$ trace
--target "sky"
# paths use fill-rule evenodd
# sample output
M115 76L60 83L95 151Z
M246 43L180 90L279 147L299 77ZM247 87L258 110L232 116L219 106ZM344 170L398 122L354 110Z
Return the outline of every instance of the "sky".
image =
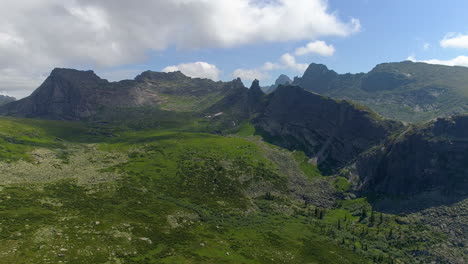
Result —
M253 79L259 79L263 86L272 84L279 75L284 73L291 77L301 76L310 63L321 63L340 73L368 72L379 63L409 60L448 65L468 66L468 0L441 1L437 0L327 0L135 0L0 0L0 93L21 98L27 96L43 82L53 68L60 67L86 70L91 69L103 78L113 81L132 79L142 71L181 71L188 76L227 81L240 77L248 87Z

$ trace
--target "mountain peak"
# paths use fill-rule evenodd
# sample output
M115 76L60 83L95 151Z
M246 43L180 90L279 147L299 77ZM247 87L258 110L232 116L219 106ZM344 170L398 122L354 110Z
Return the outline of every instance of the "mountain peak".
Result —
M94 71L90 70L79 70L67 68L54 68L50 74L49 77L50 78L60 77L71 81L85 80L98 81L103 80L98 76L96 75Z
M190 78L179 71L169 72L161 72L149 71L149 70L143 72L139 75L135 77L136 82L137 81L158 80L177 80Z
M335 71L328 69L326 65L311 63L305 72L302 78L297 78L294 83L302 87L306 87L310 84L312 84L315 90L320 92L325 91L329 89L331 84L338 75Z
M250 99L251 97L251 100L256 101L264 95L264 93L261 88L260 85L259 80L255 79L252 83L252 84L248 92L249 96Z
M289 78L290 77L284 74L282 74L276 79L275 84L275 86L283 85L292 83L292 80Z
M322 64L311 63L308 67L306 71L305 70L305 74L309 72L310 73L312 72L325 74L329 72L337 73L332 70L328 69L328 67L326 65Z
M252 90L258 90L256 89L260 90L260 87L259 80L255 79L252 83L251 87L249 88Z

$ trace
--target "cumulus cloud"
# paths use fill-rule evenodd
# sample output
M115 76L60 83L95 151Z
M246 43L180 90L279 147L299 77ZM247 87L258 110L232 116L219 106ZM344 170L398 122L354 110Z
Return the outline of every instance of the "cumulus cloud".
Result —
M458 56L452 59L446 60L433 59L429 60L417 60L414 55L410 56L406 59L415 62L422 62L430 64L434 64L450 66L461 66L468 67L468 56Z
M223 48L262 42L275 42L314 39L323 36L347 36L360 30L360 21L353 18L347 21L342 20L329 8L326 0L277 0L273 1L229 0L141 0L137 2L124 0L23 0L19 1L2 1L2 7L0 11L0 71L21 72L28 80L15 83L15 75L1 77L7 82L0 83L0 90L12 90L23 89L30 90L39 84L36 76L47 74L54 67L78 67L105 69L110 67L131 64L146 59L149 51L161 51L172 45L180 49L192 49L216 47Z
M304 64L298 63L296 62L296 58L292 55L288 53L285 54L280 57L280 61L285 68L289 68L294 70L298 72L303 72L307 69L308 65L309 64Z
M464 35L460 33L448 33L440 42L441 47L446 48L457 48L468 49L468 35Z
M167 66L161 71L165 72L169 72L180 71L186 75L191 77L198 78L206 78L214 80L219 80L219 76L221 71L214 65L210 64L206 62L195 62L191 63L185 63L173 66Z
M328 45L326 42L322 41L315 41L308 43L306 46L297 48L295 52L295 55L300 56L308 54L316 54L322 56L331 56L335 53L335 49L333 45Z

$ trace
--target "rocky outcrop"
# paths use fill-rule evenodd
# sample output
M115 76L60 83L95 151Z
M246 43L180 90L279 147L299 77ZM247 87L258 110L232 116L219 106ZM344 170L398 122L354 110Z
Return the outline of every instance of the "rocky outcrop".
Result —
M270 142L287 148L305 151L319 166L324 173L331 173L351 162L358 155L374 145L379 144L394 131L402 127L399 123L382 119L370 110L362 108L345 101L339 101L306 91L298 86L280 86L274 93L268 96L268 101L263 111L254 121L255 126L265 137Z
M404 133L380 147L373 150L361 156L356 164L357 171L363 183L361 189L365 191L393 195L413 195L425 192L435 192L447 196L468 196L468 115L439 119L421 127L411 127Z

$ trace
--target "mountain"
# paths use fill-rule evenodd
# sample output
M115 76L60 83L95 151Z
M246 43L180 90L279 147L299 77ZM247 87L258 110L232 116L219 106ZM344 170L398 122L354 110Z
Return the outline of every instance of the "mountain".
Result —
M372 111L346 101L336 100L307 91L297 86L281 86L274 92L268 95L263 93L256 79L250 89L244 88L233 90L217 103L207 110L206 116L216 116L216 113L223 113L216 118L226 127L235 126L249 119L259 135L269 142L291 150L298 150L303 151L310 157L314 164L318 165L323 173L329 174L347 165L358 155L375 145L379 144L393 133L404 126L398 122L383 119Z
M1 105L12 102L16 100L16 98L4 95L0 95L0 105Z
M188 77L179 72L168 73L144 72L131 81L107 82L90 71L55 69L43 84L29 97L0 107L0 112L8 116L0 117L0 214L1 222L0 253L4 263L48 263L52 262L109 263L435 263L466 263L467 156L468 117L464 115L442 118L423 124L405 124L382 117L369 108L346 100L339 100L306 90L296 85L280 85L273 93L264 93L257 79L247 89L239 78L225 83ZM385 73L371 77L363 75L340 75L320 65L313 65L306 79L317 84L322 91L333 90L336 81L351 83L359 79L369 93L376 92L373 84L390 77ZM396 85L409 86L408 76L395 76L391 86L381 85L387 90Z
M468 180L466 176L468 172L468 115L463 115L444 118L440 118L424 125L411 127L382 146L367 153L359 161L356 167L364 184L363 188L369 191L393 195L411 195L430 192L453 197L459 196L464 197L468 196Z
M298 86L280 86L275 92L268 96L268 103L259 116L252 123L273 143L289 149L303 150L323 171L328 173L345 165L355 158L358 154L379 143L402 126L399 123L382 119L368 109L362 108L345 101L339 101L306 91Z
M271 93L272 92L278 87L281 85L288 85L292 83L293 82L287 75L283 74L281 74L276 80L274 84L268 87L265 87L264 91L267 93Z
M182 112L195 110L194 107L207 107L211 103L219 98L220 94L233 87L243 86L240 80L226 83L213 81L206 79L193 79L184 75L180 72L163 73L147 71L138 76L133 80L126 80L118 82L109 82L99 77L92 71L81 71L70 69L54 69L41 86L28 97L5 105L0 108L0 113L12 116L64 120L81 120L88 119L104 111L113 111L117 109L122 109L148 107L158 107L162 109Z
M436 117L458 114L468 112L468 68L464 67L436 65L405 61L397 63L384 63L378 65L368 73L350 74L339 74L323 65L317 64L311 64L305 72L303 76L294 80L294 84L317 93L335 98L351 100L367 106L386 117L408 122L415 122L428 121Z

